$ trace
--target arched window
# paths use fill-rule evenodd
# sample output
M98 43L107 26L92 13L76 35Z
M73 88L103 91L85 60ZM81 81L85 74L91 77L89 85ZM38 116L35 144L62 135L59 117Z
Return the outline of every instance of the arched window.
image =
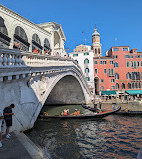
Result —
M125 89L125 85L126 84L122 83L122 89Z
M78 65L78 61L76 60L75 61Z
M116 61L114 64L114 67L118 67L118 63Z
M120 84L116 83L116 89L119 89L119 85Z
M134 83L132 83L132 87L134 90L135 87Z
M115 79L119 79L119 74L117 72L115 75Z
M131 79L131 75L128 71L127 75L127 79Z
M18 25L15 29L14 40L14 44L13 48L21 50L28 51L29 49L30 44L28 43L28 39L26 34L24 30L24 29L19 26Z
M128 89L131 89L131 83L128 83Z
M136 81L135 86L135 88L138 88L138 83Z
M85 71L85 73L89 73L89 68L86 68Z
M139 80L140 80L140 72L137 72L136 79Z
M100 49L99 47L98 52L100 55Z
M134 64L133 67L136 68L137 68L137 65L135 61L134 60Z
M48 39L46 38L44 41L44 54L51 54L50 44Z
M126 66L129 67L129 62L128 63L127 61Z
M89 62L88 58L87 60L86 58L84 61L84 64L88 64Z
M36 34L34 34L32 38L32 50L34 53L34 50L38 50L39 53L43 52L42 51L43 46L42 48L41 43L39 36Z
M139 81L139 88L141 88L141 83Z
M4 22L4 20L0 15L0 46L6 48L8 48L10 45L10 41L12 39L8 37L8 32Z
M95 54L97 54L97 49L95 49Z

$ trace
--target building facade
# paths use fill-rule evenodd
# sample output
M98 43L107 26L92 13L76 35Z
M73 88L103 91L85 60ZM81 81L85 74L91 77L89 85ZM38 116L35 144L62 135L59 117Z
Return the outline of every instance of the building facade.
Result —
M142 52L137 52L137 49L134 49L130 50L129 46L122 46L120 47L112 47L108 52L108 56L100 57L99 58L95 57L94 58L94 69L95 89L95 93L98 94L103 94L104 91L115 91L117 95L121 97L127 95L124 93L130 90L142 90Z
M11 10L7 8L2 5L0 5L0 47L3 47L13 49L20 49L18 50L33 52L33 50L37 49L38 53L58 56L62 56L67 55L64 47L64 43L66 39L62 27L58 24L54 22L51 22L37 25L23 17Z
M77 63L78 63L81 68L83 72L87 82L89 86L92 93L95 94L94 76L93 59L95 57L101 57L102 55L101 46L102 46L100 42L100 34L98 33L96 28L95 27L94 32L92 35L92 46L86 45L80 45L75 47L77 48L75 48L73 53L69 53L69 56L75 60L76 62Z

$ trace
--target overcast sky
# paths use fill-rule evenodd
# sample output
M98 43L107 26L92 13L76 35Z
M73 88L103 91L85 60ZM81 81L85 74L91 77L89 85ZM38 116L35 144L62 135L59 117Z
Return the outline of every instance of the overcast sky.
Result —
M139 49L137 50L142 52L142 0L52 0L22 0L24 1L18 0L0 0L1 4L18 13L29 20L37 24L47 22L56 22L62 25L67 40L64 47L69 48L69 52L72 52L76 45L83 44L87 43L85 44L92 45L91 37L94 30L96 24L99 33L101 37L102 49L103 55L105 55L105 51L110 49L113 46L130 46L130 49L135 48Z

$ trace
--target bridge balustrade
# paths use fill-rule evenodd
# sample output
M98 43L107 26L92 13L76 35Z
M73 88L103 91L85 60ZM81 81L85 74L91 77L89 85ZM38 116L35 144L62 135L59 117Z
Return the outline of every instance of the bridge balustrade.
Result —
M73 65L77 67L80 71L80 67L76 64L74 60L66 58L53 56L47 55L42 55L34 53L28 52L22 52L18 50L10 49L0 48L0 68L9 67L38 67L55 66L64 66Z

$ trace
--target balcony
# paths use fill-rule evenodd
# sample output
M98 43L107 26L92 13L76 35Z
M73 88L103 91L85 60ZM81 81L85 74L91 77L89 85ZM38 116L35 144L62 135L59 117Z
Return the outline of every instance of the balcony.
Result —
M112 74L108 73L107 76L110 77L114 77L115 75L116 74Z

